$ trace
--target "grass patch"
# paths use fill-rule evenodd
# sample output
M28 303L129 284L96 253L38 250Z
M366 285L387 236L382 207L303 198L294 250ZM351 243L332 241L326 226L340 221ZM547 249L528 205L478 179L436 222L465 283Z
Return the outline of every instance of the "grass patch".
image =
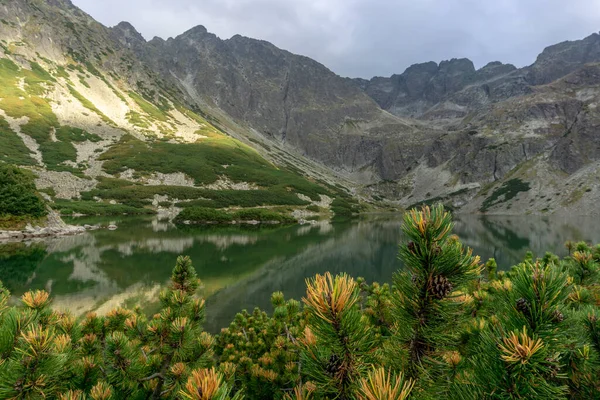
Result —
M209 137L216 137L221 136L222 132L204 118L200 116L194 112L188 109L178 105L175 106L177 110L188 118L194 121L199 125L199 130L195 133Z
M66 70L63 66L58 66L55 74L56 74L57 77L60 77L69 80L70 78L70 76Z
M133 125L140 128L146 129L150 127L150 123L140 114L134 111L129 111L126 115L126 119Z
M525 182L518 178L514 178L505 182L488 197L484 201L480 209L481 212L485 212L494 206L501 203L506 202L514 198L521 192L528 192L531 188L529 183Z
M72 86L68 84L68 88L71 94L86 108L100 116L102 121L110 125L116 126L116 124L109 118L98 109L95 106L92 102L87 99L82 95Z
M143 111L151 117L159 121L164 122L168 120L167 114L143 98L139 95L132 91L129 91L128 94Z

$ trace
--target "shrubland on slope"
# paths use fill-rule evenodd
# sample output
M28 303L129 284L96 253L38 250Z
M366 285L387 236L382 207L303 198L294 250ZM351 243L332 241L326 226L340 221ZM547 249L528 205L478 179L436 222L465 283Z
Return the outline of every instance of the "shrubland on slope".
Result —
M402 207L439 201L467 212L510 213L596 213L600 192L597 182L600 143L595 133L599 123L600 35L594 34L580 41L562 43L545 49L534 64L523 69L495 61L477 70L467 58L410 66L403 74L369 80L341 78L314 60L281 50L270 43L238 36L223 41L200 25L174 38L146 40L127 22L107 29L66 0L4 0L0 2L0 38L3 49L0 60L0 156L6 162L30 168L38 175L37 185L64 210L91 211L120 202L124 211L148 206L192 205L205 207L329 205L332 197L345 196L343 186L363 199L385 206ZM82 198L78 205L67 201Z

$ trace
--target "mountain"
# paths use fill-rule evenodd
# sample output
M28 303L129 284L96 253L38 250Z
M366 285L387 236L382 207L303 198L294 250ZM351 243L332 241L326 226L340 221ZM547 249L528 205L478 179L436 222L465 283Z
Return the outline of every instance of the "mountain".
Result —
M4 161L31 168L39 177L36 184L64 208L66 199L81 198L88 202L115 202L133 206L194 200L196 204L218 206L257 202L258 196L271 205L302 206L353 193L356 198L388 208L440 201L465 212L512 213L598 213L600 194L595 177L600 167L596 132L598 122L600 35L594 34L582 40L562 43L546 48L531 66L521 68L495 61L477 70L467 58L413 65L401 74L368 80L342 78L314 60L278 48L269 43L236 35L223 41L200 25L174 38L147 40L127 21L108 29L66 0L4 0L0 9L0 80L0 155Z
M197 205L209 207L252 206L281 206L302 208L313 204L328 208L332 197L346 196L345 191L326 182L329 176L321 172L325 168L263 143L259 135L238 124L221 110L209 113L186 101L185 95L137 57L132 48L141 36L125 37L124 30L135 33L131 25L121 24L119 40L115 40L115 31L102 26L67 0L31 1L3 1L0 11L0 160L29 168L37 175L36 184L53 206L64 211L82 213L111 212L148 212L148 208ZM365 97L359 90L351 89Z

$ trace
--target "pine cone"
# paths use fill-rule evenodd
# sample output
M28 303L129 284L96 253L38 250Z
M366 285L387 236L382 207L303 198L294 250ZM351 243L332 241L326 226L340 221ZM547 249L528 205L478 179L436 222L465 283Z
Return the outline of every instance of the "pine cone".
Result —
M416 252L416 247L414 242L413 241L409 241L407 247L409 251L413 254L417 253Z
M558 323L562 322L564 320L564 316L559 310L555 310L552 314L552 321Z
M516 303L516 309L522 313L527 316L530 314L530 306L529 302L525 299L523 298L519 298Z
M430 293L438 299L442 299L444 298L453 291L453 285L448 279L441 275L433 277L430 284Z
M342 361L336 354L332 354L330 358L326 367L326 369L327 373L331 376L333 376L339 371L341 367Z

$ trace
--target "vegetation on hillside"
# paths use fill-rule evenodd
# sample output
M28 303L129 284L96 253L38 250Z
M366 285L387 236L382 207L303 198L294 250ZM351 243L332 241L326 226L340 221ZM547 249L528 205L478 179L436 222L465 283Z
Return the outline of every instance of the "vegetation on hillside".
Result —
M321 274L307 280L307 290L302 302L287 299L279 292L272 295L273 313L269 316L263 310L243 311L215 337L201 331L205 302L194 295L200 284L189 258L179 257L168 287L160 293L162 310L148 318L138 309L117 309L102 317L90 312L81 322L66 314L52 311L48 292L38 291L23 294L20 306L8 306L9 292L5 289L0 290L0 397L9 398L119 399L123 398L252 399L410 399L454 398L463 399L594 399L600 392L600 354L599 277L600 247L591 247L585 243L569 244L570 256L561 259L549 253L537 260L531 255L507 272L497 272L493 259L484 264L452 234L451 217L441 206L408 212L404 219L405 239L398 252L407 267L396 274L393 285L370 284L346 275Z
M284 213L269 209L259 208L248 208L229 212L216 209L199 207L190 207L184 209L177 217L175 221L179 223L210 224L228 224L238 222L245 222L254 221L266 223L288 224L298 222L294 218Z
M49 102L44 96L55 83L55 79L37 63L32 62L29 69L19 67L12 60L2 58L0 62L0 98L2 98L2 109L8 117L18 119L26 117L26 123L20 126L20 131L35 140L42 155L42 160L49 170L60 171L68 171L81 176L81 169L65 164L65 162L76 162L77 154L72 142L81 142L86 140L97 141L101 139L97 136L90 134L80 129L67 126L61 126ZM0 123L3 134L0 140L0 154L2 161L14 163L18 165L30 165L35 164L23 142L10 128L3 118Z
M125 136L99 158L105 161L103 167L110 174L115 175L128 169L133 169L139 174L151 174L155 172L168 173L182 172L194 179L196 184L210 184L224 176L235 182L249 182L274 190L285 190L289 188L319 201L319 194L328 194L329 190L308 181L300 175L276 167L269 163L253 149L230 137L223 135L203 139L196 143L180 144L158 141L147 143L130 136Z
M16 224L17 225L25 221L38 219L45 216L47 213L45 204L39 195L36 190L33 176L30 172L8 164L0 163L0 228L4 227L9 228Z

